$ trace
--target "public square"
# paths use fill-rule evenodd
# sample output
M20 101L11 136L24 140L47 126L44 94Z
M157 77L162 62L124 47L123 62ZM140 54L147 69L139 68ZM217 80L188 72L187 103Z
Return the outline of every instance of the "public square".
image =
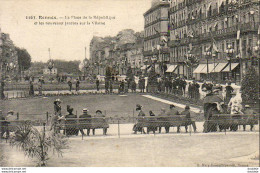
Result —
M69 142L69 148L64 150L63 157L51 156L47 166L66 166L71 167L75 166L80 167L105 166L128 166L132 167L137 166L145 167L162 166L183 166L187 167L194 166L258 166L259 162L259 125L255 126L253 133L248 129L244 132L241 127L237 132L228 132L202 133L203 129L203 122L196 122L197 126L197 133L194 133L192 129L186 134L182 126L180 134L176 132L176 127L170 129L170 133L166 134L163 128L161 135L157 130L156 134L133 134L132 128L134 124L131 118L138 115L134 109L136 105L142 103L143 107L143 111L147 114L151 109L157 116L161 108L168 108L172 101L161 99L157 100L149 95L135 94L129 94L122 95L100 95L66 96L39 98L8 100L4 101L3 108L9 110L16 110L20 115L19 119L33 120L40 119L44 120L46 117L45 111L53 112L52 107L53 101L57 98L62 99L62 107L66 107L67 104L71 105L79 116L83 107L87 107L92 115L98 109L105 111L107 117L121 117L119 126L116 121L110 125L107 136L103 136L102 130L96 130L96 135L84 136L72 136L68 138ZM20 166L25 167L35 166L33 159L29 159L20 151L15 148L11 148L3 139L0 144L1 146L1 158L0 162L1 166ZM204 116L198 113L200 107L192 107L191 116ZM43 130L42 125L36 128ZM177 107L180 112L184 108ZM62 109L62 113L65 114L65 109ZM181 102L177 105L182 106ZM26 100L26 104L22 103Z
M255 0L107 0L77 0L55 1L51 0L31 1L15 1L0 0L0 167L259 167L259 125L260 107L260 0ZM247 169L248 173L257 169Z

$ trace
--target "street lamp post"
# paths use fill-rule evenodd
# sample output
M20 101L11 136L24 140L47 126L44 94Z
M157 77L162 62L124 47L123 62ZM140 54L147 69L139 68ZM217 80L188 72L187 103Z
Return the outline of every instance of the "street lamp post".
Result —
M186 64L187 70L186 74L187 73L187 78L190 79L190 76L188 74L189 74L188 70L188 66L192 67L192 64L190 62L192 61L190 61L192 57L192 55L190 51L188 51L187 55L187 59ZM191 70L192 70L192 69L191 68Z
M228 44L227 51L226 49L227 56L229 63L229 80L232 80L232 68L231 64L233 55L234 54L234 50L231 44Z
M206 55L206 59L207 73L207 79L209 79L209 65L208 61L212 54L210 50L209 50L205 53Z
M260 77L260 38L257 42L257 44L254 48L254 49L256 53L256 57L258 61L258 72Z

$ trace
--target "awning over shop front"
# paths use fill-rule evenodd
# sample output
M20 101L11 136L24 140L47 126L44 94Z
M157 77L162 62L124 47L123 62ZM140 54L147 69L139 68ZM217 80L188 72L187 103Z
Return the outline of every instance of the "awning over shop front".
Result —
M240 63L231 63L231 71L235 69L239 64ZM225 69L220 72L230 72L230 64L228 64Z
M212 70L211 73L216 73L220 72L225 68L228 63L217 63L219 64L215 67L216 68Z
M206 64L199 64L199 66L192 72L195 73L200 73L206 66Z
M204 74L209 73L212 71L213 71L214 68L217 64L216 63L214 67L214 65L215 64L208 64L208 71L207 68L207 64L205 64L205 68L204 68L199 72L202 73L206 73Z
M169 73L174 72L175 68L176 70L177 65L170 65L166 71L167 72Z

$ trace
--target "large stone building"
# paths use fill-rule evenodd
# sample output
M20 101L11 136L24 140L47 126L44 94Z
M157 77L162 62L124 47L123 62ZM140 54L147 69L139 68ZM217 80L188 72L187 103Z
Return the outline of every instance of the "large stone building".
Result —
M156 1L152 1L152 5L150 9L147 10L144 14L144 57L147 64L151 64L152 62L156 61L156 70L161 73L164 71L162 67L165 66L162 64L170 62L169 61L169 50L167 46L169 31L168 11L170 6L170 1L166 0L158 0Z
M91 69L92 67L91 73L97 75L105 75L107 66L112 68L111 72L113 76L120 75L125 75L128 69L131 68L133 72L138 72L143 64L143 32L135 32L129 28L125 30L121 31L114 37L93 37L93 38L90 44L90 55Z
M238 82L241 80L241 76L245 74L246 69L251 65L255 65L255 62L250 60L254 53L253 48L257 43L257 31L259 27L259 0L236 0L238 1L224 0L172 0L169 15L171 27L169 47L171 47L170 56L170 62L176 65L176 69L171 72L181 76L185 76L189 78L194 77L199 80L206 79L213 79L221 82L228 78L233 80L234 82ZM200 61L197 63L189 64L190 60L194 62Z
M1 28L0 31L0 72L1 77L3 77L9 80L16 78L18 78L19 71L18 60L17 52L15 48L15 46L10 38L9 34L3 33L1 32Z

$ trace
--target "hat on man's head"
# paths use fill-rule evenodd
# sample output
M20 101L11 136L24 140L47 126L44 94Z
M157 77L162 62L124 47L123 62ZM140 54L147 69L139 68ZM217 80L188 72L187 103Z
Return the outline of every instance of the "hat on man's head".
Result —
M141 110L142 106L139 104L137 104L136 107L136 111Z
M82 109L83 113L87 113L89 110L87 108L83 108L83 111Z
M96 113L101 113L102 115L102 111L101 110L97 110Z
M57 102L61 103L61 100L59 98L55 100L54 103L58 103Z
M189 109L191 108L187 105L186 104L185 109Z
M13 116L14 112L15 111L11 110L6 113L8 114L12 114Z
M138 105L137 103L136 108L142 108L142 107L139 103Z
M245 108L250 108L250 105L245 105Z

